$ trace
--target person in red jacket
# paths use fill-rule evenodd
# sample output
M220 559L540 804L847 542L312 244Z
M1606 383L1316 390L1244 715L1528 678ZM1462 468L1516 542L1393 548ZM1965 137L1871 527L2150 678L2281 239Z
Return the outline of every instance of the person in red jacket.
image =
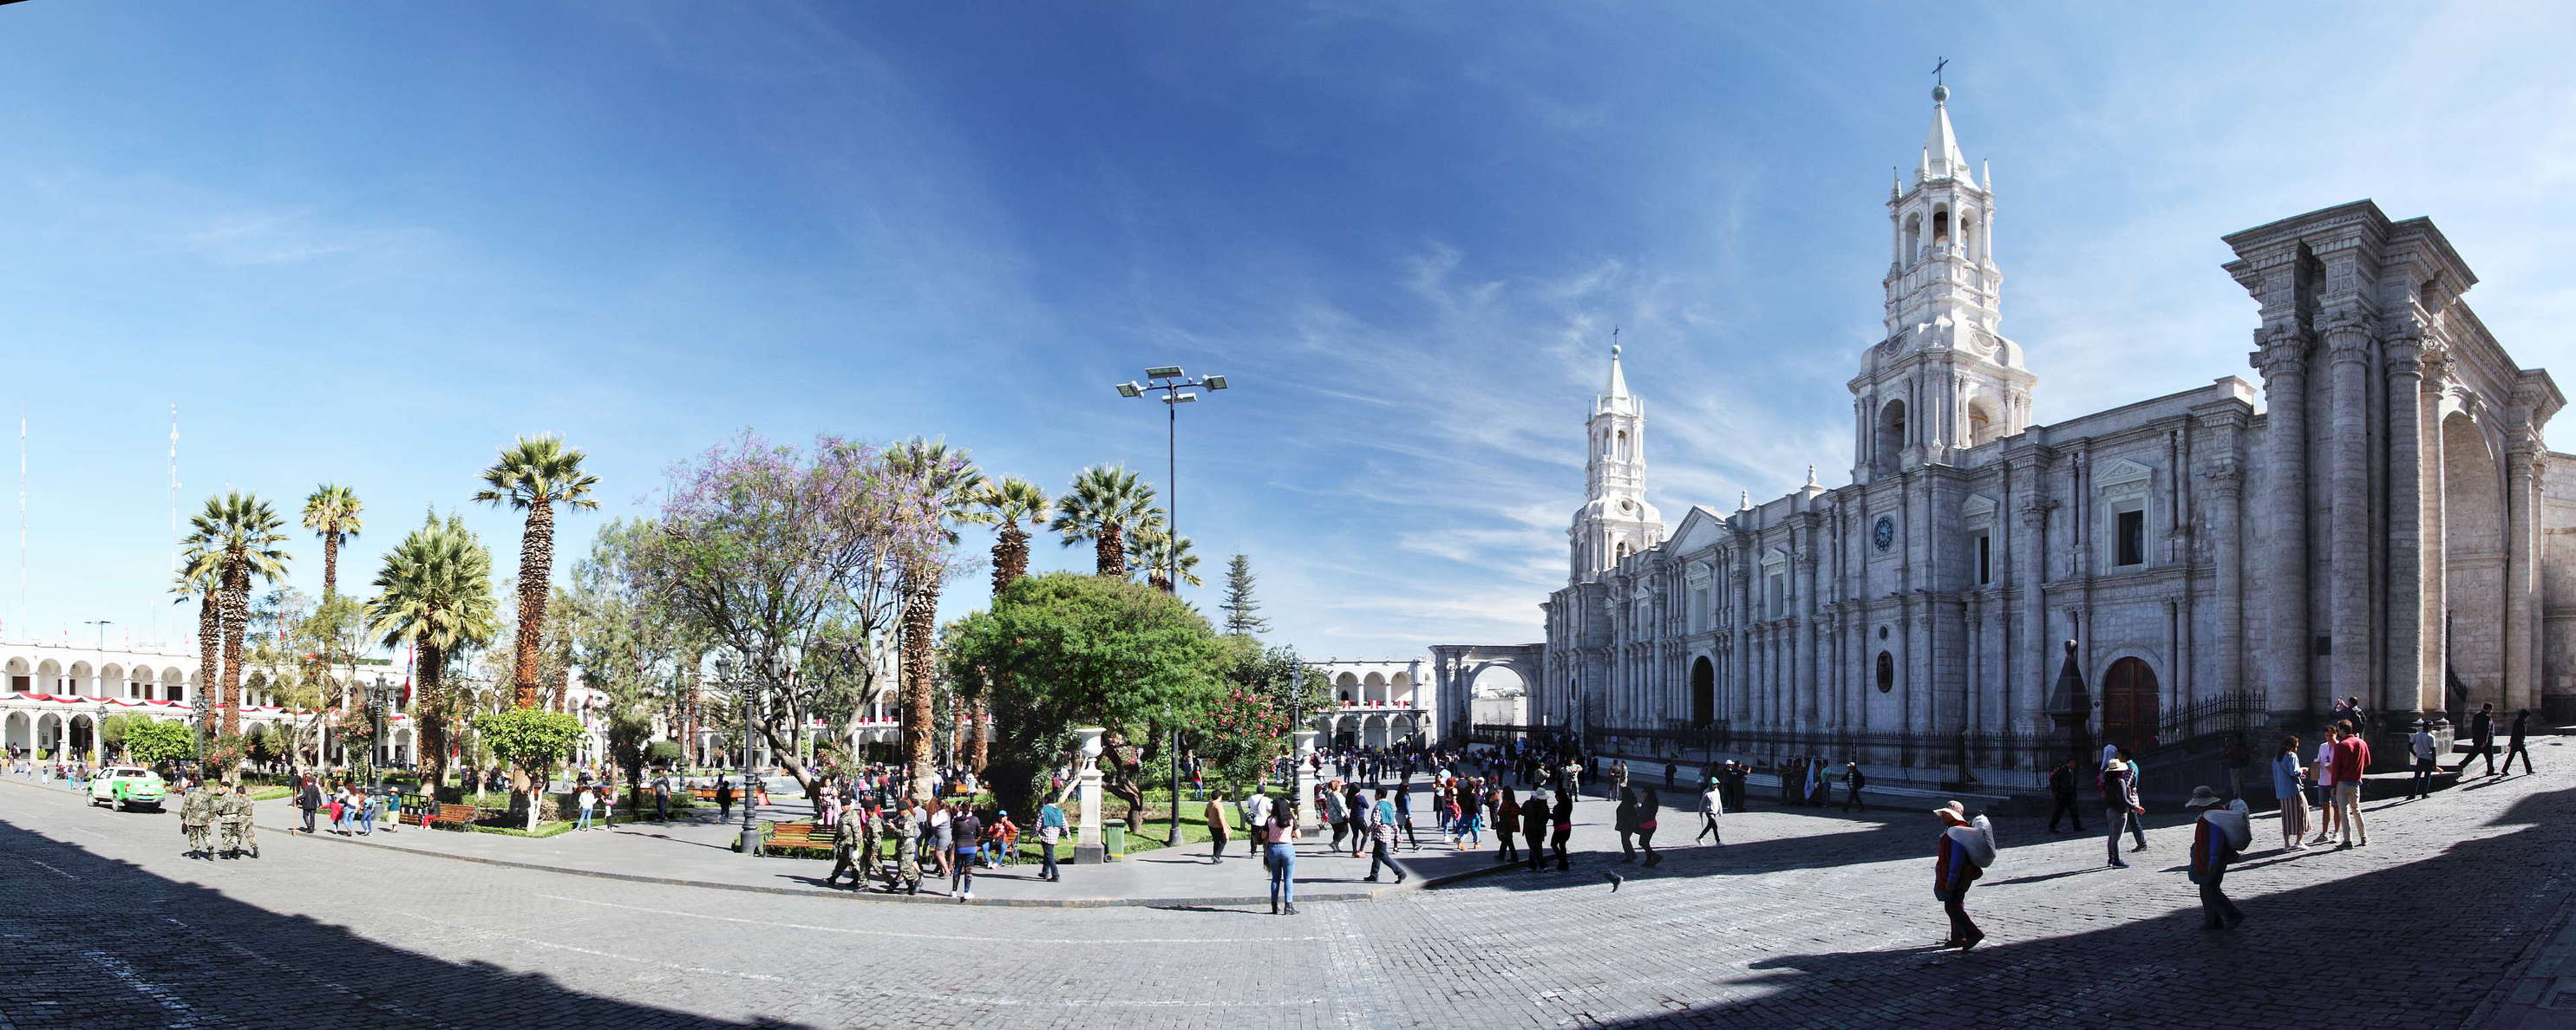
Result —
M2189 878L2198 885L2202 901L2205 930L2233 929L2244 920L2243 913L2223 894L2223 878L2227 867L2250 842L2250 828L2241 800L2234 805L2224 803L2209 785L2197 787L2184 808L2200 812L2189 864Z
M2337 722L2334 727L2333 761L2334 771L2334 804L2340 814L2343 829L2340 848L2354 848L2357 833L2360 846L2367 846L2367 831L2362 818L2360 788L2370 761L2370 752L2367 744L2349 722Z

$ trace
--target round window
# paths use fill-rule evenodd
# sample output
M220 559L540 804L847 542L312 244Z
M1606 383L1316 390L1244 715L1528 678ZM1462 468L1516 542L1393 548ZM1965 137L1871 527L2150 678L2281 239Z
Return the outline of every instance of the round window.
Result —
M1883 693L1891 692L1895 681L1895 667L1892 657L1888 652L1881 651L1876 660L1876 682L1878 690Z

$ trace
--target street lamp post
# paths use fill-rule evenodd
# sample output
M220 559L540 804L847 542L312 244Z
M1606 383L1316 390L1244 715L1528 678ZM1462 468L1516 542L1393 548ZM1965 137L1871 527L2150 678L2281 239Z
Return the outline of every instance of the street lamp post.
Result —
M1160 391L1167 408L1167 477L1165 495L1166 542L1165 553L1165 584L1176 595L1180 581L1177 510L1177 412L1180 405L1199 400L1196 388L1217 391L1229 388L1226 375L1190 377L1179 366L1157 366L1145 370L1146 383L1129 381L1115 385L1120 397L1140 398L1150 391ZM1167 845L1177 847L1182 843L1180 812L1180 732L1176 719L1170 730L1170 762L1172 806Z
M113 624L112 620L84 620L84 624L96 627L96 638L95 649L97 664L93 666L94 681L103 679L107 662L103 639L105 626ZM94 717L92 723L92 738L90 750L94 752L104 751L103 736ZM106 697L107 685L101 681L96 688L100 697Z
M746 669L740 688L743 701L743 779L742 792L743 812L740 850L748 857L757 857L759 853L759 839L756 818L757 793L754 788L756 772L753 760L753 736L755 713L755 695L758 688L759 673L774 672L776 660L773 654L760 670Z

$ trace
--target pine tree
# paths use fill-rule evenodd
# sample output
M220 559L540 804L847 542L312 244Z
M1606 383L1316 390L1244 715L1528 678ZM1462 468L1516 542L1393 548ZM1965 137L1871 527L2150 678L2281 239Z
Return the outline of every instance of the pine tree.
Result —
M1269 627L1267 619L1257 615L1260 605L1253 597L1255 578L1246 555L1236 554L1229 560L1224 599L1219 608L1225 613L1225 631L1230 634L1255 635L1266 632Z

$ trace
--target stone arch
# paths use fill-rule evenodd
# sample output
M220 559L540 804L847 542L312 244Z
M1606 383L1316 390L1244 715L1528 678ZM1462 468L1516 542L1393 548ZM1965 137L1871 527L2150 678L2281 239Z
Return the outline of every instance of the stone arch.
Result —
M1958 214L1958 248L1960 253L1972 259L1977 258L1976 234L1979 230L1977 212L1974 208L1962 207Z
M1358 676L1345 670L1334 677L1334 687L1337 702L1344 705L1353 705L1362 703L1361 690L1361 683Z
M0 715L0 745L5 745L6 752L16 754L31 754L34 746L34 717L26 711L11 711Z
M77 758L97 759L100 746L97 714L89 712L76 712L69 716L65 725L65 746L68 755Z
M159 700L170 701L186 701L185 672L175 667L162 670L160 676L160 687L156 696Z
M46 758L59 758L58 754L63 726L62 714L51 712L37 714L34 722L33 747Z
M1363 704L1375 703L1382 704L1387 700L1387 679L1382 673L1372 670L1362 679L1361 699Z
M66 672L66 683L62 692L69 695L86 697L99 696L99 688L95 668L87 660L75 660Z
M40 661L36 668L35 681L35 693L58 694L66 692L64 682L64 673L61 665L58 661L48 658Z
M2504 707L2504 629L2508 586L2505 567L2507 524L2506 486L2501 453L2477 419L2455 411L2441 423L2444 582L2445 705L2455 722L2484 702Z
M1911 264L1921 259L1922 215L1918 212L1906 216L1903 229L1904 241L1903 247L1906 263Z
M1952 242L1952 216L1947 204L1935 204L1932 210L1931 227L1931 245L1936 251L1948 247Z
M1414 682L1409 671L1399 670L1391 675L1388 681L1389 703L1395 705L1409 705L1418 701Z
M0 680L0 691L15 692L29 692L37 689L34 679L34 672L31 663L25 657L12 657L7 660L5 667L5 680Z
M1889 399L1879 409L1874 420L1873 443L1873 468L1879 474L1892 474L1899 469L1903 450L1907 445L1908 422L1905 402L1901 399Z

